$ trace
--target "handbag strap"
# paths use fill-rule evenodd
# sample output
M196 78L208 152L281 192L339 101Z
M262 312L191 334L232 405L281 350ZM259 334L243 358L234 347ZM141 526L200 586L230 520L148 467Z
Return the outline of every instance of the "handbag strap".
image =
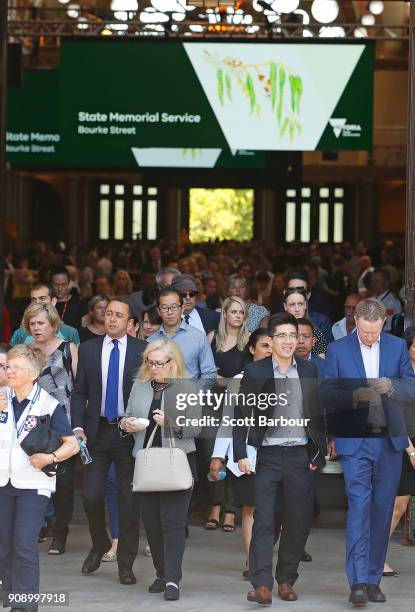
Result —
M151 434L149 437L146 447L146 451L147 450L152 446L155 436L157 430L159 426L160 425L156 425ZM176 444L175 443L173 431L173 430L171 425L169 421L170 434L169 439L169 444L170 448L175 448Z

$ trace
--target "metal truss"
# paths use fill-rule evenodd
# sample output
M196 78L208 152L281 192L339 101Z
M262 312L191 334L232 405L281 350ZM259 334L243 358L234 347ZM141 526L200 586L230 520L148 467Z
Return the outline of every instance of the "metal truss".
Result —
M317 39L322 24L313 23L306 25L295 23L269 23L262 21L253 22L251 26L234 25L226 23L208 24L206 20L185 20L181 22L170 21L156 24L145 24L139 21L137 16L130 20L123 21L110 16L106 19L80 14L82 21L75 19L17 19L12 15L8 22L8 34L10 39L15 40L23 39L80 37L85 38L107 35L120 36L130 38L149 36L165 38L182 38L186 33L186 38L202 38L218 37L227 38L292 39L299 39L304 40L303 31L309 36L312 32ZM391 40L400 41L407 40L409 36L409 25L385 25L381 24L365 29L360 25L355 23L337 23L329 24L334 28L344 28L345 36L335 36L326 38L362 40ZM203 32L189 32L189 26L203 26ZM252 32L252 26L258 26L258 31Z

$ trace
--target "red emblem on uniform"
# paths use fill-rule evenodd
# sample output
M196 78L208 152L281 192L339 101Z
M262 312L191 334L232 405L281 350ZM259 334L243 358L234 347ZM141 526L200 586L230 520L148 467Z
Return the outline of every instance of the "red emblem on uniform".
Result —
M37 417L35 416L28 416L26 419L24 427L24 431L29 431L36 427L37 423Z

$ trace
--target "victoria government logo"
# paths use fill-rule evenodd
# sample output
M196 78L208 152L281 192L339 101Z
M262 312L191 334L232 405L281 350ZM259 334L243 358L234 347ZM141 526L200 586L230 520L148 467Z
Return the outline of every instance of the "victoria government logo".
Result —
M358 124L348 124L346 118L333 118L328 121L332 128L336 138L345 137L360 137L362 132L362 127Z

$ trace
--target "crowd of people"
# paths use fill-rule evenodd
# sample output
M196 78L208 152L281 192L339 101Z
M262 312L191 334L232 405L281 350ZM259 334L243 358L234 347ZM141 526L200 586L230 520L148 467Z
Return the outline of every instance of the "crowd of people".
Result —
M120 584L136 584L133 566L138 550L140 516L157 576L147 590L177 601L194 487L178 490L130 488L141 451L174 447L185 453L193 481L202 481L206 488L205 529L235 532L235 514L240 507L245 558L242 576L253 584L247 600L269 605L273 588L272 555L278 541L278 559L275 575L280 599L293 602L298 596L294 589L300 561L312 561L305 548L312 521L318 477L327 457L341 462L348 504L346 555L351 604L386 600L379 586L382 576L398 575L386 562L388 540L415 494L415 328L404 329L402 310L404 302L402 248L390 240L369 254L363 244L326 246L297 244L271 249L255 243L221 243L198 246L184 240L180 245L139 244L78 253L61 244L55 249L43 243L18 256L12 252L6 261L6 301L0 359L0 576L4 593L39 591L38 542L50 535L49 555L64 555L74 507L75 476L80 445L91 455L82 468L82 496L92 544L81 568L84 575L96 572L103 561L117 561ZM53 451L26 454L24 441L46 416L59 443ZM196 390L213 393L219 405L186 405L181 422L168 410L168 394L191 394ZM239 400L227 403L228 395L258 397L275 393L290 401L251 407ZM216 426L205 428L201 423L219 416ZM12 609L36 609L36 605L12 605Z

